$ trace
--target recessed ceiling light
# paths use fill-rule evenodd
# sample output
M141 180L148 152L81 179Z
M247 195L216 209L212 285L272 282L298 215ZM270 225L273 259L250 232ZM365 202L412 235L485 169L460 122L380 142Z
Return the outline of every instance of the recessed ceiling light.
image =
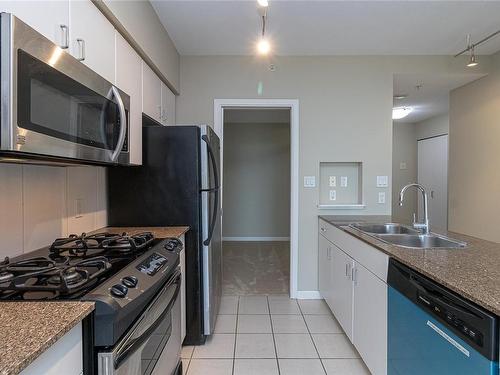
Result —
M413 108L411 107L395 107L397 108L393 108L392 117L393 120L398 120L404 118L410 114L413 110Z
M405 94L401 94L399 95L394 95L393 98L397 100L401 100L406 98L409 96Z
M257 45L257 49L258 53L262 55L266 55L270 52L271 48L270 44L268 40L264 38L260 39Z
M268 7L269 5L268 0L257 0L257 1L259 5L259 6L264 7Z

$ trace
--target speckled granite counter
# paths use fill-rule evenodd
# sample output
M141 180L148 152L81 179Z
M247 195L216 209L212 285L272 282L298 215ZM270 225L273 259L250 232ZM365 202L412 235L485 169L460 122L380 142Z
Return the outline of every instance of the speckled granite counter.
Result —
M0 302L0 375L18 374L59 339L68 332L94 310L94 303L90 302Z
M391 216L320 216L320 218L366 242L421 273L490 311L500 316L500 244L452 232L442 233L452 238L467 242L467 247L463 249L410 249L384 243L355 229L346 226L351 223L367 222L372 223L384 223L391 222Z
M175 237L180 237L188 231L190 227L184 226L174 227L106 227L95 231L95 233L102 232L106 231L112 233L121 233L125 232L129 234L135 234L148 231L153 233L156 237L160 238Z

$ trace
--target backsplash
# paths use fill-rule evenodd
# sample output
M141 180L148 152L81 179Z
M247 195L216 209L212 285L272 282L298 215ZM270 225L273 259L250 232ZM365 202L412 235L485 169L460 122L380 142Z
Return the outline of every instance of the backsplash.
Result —
M107 223L106 198L106 172L104 167L57 167L9 164L0 164L0 257L12 256L31 251L50 244L55 238L74 233L78 234L105 227Z

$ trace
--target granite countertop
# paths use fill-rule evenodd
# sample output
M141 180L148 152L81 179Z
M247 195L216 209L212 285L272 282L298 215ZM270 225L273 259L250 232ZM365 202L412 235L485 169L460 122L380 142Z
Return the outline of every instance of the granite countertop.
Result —
M188 231L189 231L189 227L185 226L177 226L173 227L105 227L91 233L105 232L114 233L121 233L125 232L129 234L135 234L143 232L152 232L157 238L161 238L174 237L179 238Z
M351 223L367 222L372 223L392 223L391 216L334 216L318 216L322 219L360 239L435 281L492 312L500 316L500 244L453 232L442 233L454 239L467 242L467 247L462 249L411 249L384 243L355 229L346 226Z
M0 302L0 374L4 375L11 374L17 374L23 370L60 338L74 327L94 310L94 302L26 302Z

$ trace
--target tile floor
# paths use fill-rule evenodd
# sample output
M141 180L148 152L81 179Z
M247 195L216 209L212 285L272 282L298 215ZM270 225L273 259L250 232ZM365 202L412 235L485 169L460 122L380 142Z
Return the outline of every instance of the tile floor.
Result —
M284 295L257 295L253 296L224 296L214 335L202 346L183 348L182 355L184 374L191 375L363 375L370 374L325 303L320 300L293 300Z

